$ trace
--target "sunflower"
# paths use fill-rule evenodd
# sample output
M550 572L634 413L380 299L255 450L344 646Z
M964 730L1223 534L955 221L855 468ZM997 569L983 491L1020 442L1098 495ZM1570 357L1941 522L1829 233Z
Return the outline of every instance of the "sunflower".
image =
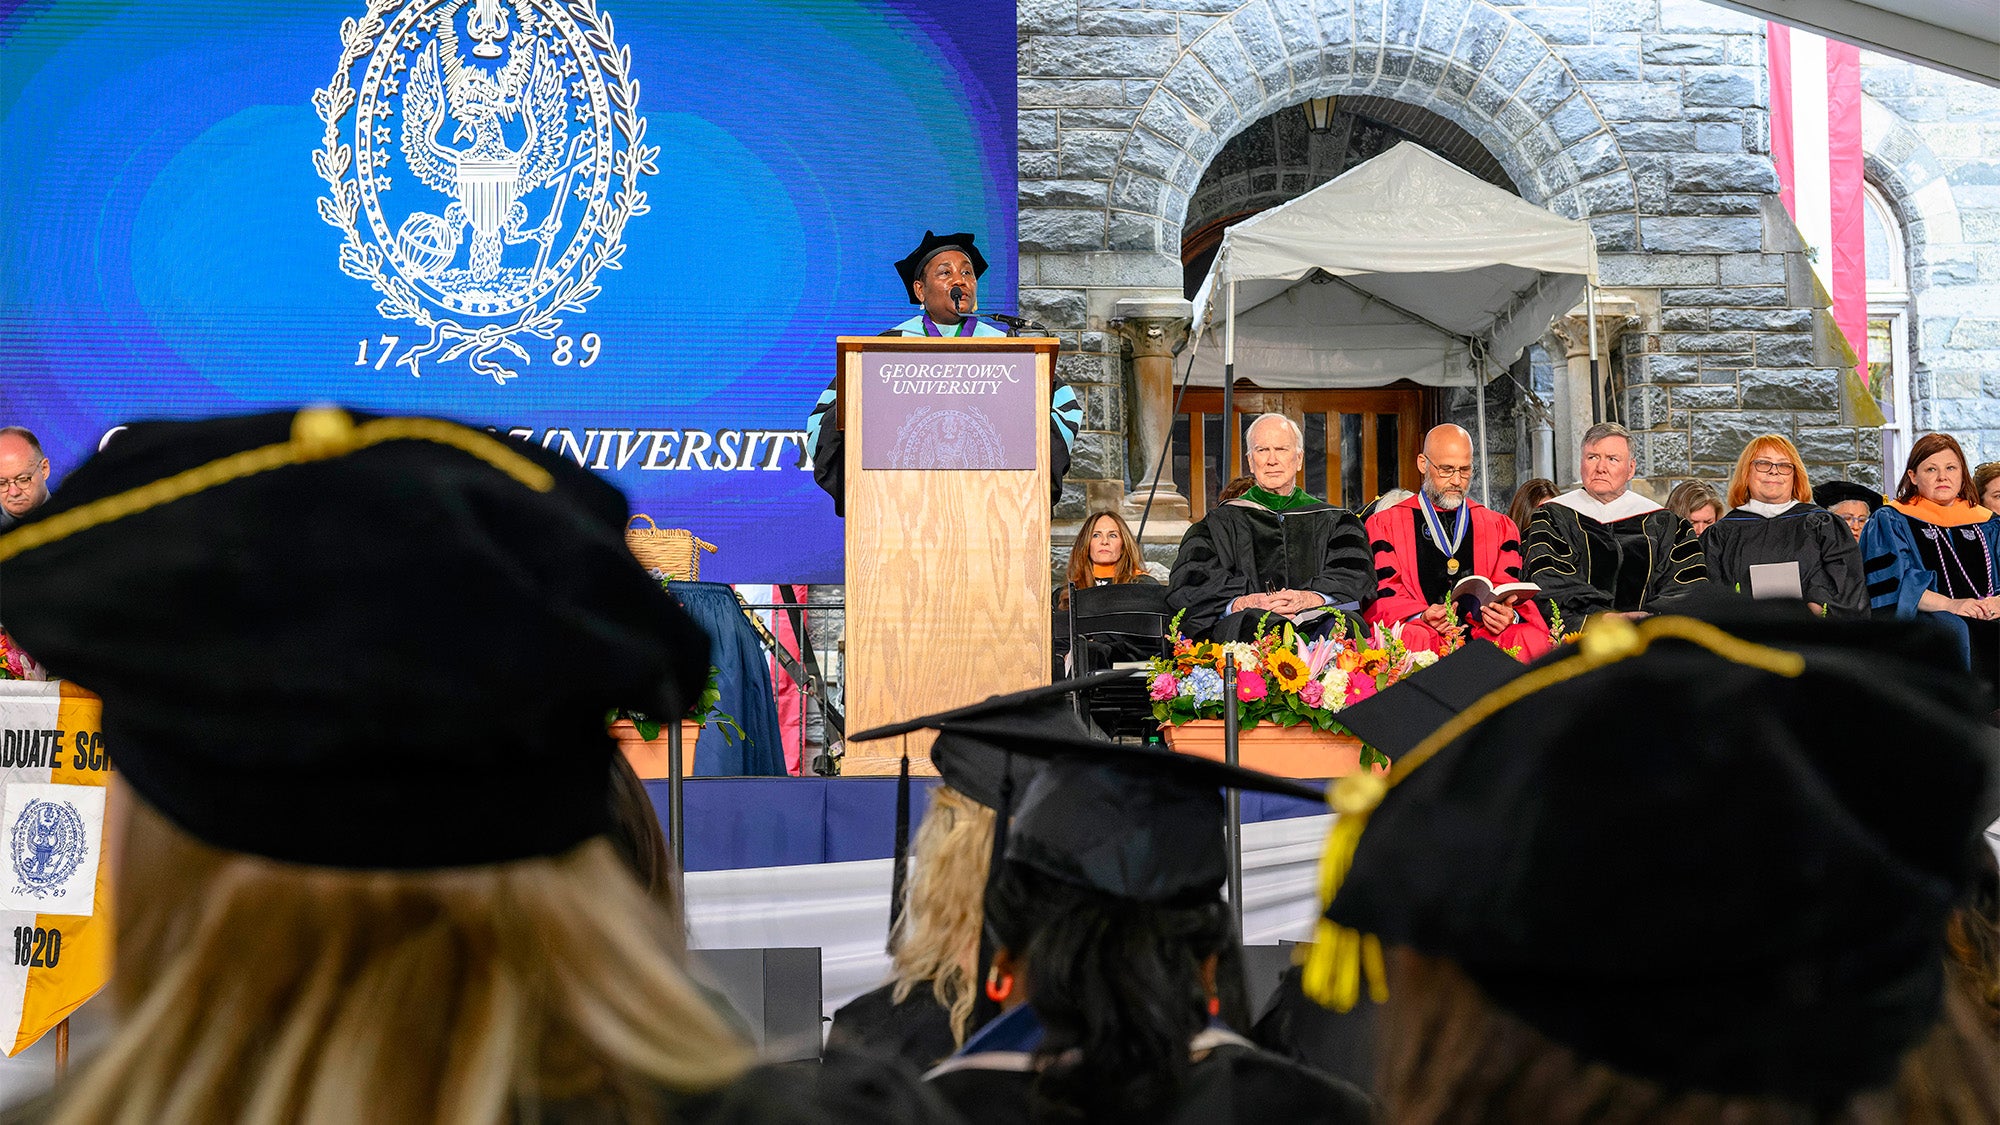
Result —
M1306 663L1291 649L1278 649L1266 658L1265 665L1282 691L1296 692L1310 680L1310 672Z

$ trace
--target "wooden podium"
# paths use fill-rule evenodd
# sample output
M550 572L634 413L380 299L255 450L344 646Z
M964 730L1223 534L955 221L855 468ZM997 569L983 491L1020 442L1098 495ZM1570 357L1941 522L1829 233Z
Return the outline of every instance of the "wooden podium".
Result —
M848 730L863 730L1050 682L1049 411L1057 339L1049 338L839 337L837 343L840 395L836 410L845 439L846 721ZM935 775L926 752L934 734L928 731L847 746L842 772L849 775L894 774L908 745L913 773Z

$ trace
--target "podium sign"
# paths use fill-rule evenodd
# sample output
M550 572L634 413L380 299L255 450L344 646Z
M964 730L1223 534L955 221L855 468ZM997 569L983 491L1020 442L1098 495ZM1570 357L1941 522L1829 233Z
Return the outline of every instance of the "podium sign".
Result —
M841 337L838 342L843 427L847 436L845 676L848 730L860 730L1047 683L1050 669L1049 404L1057 340L1040 338ZM933 735L921 732L848 747L842 772L856 775L894 773L907 745L915 772L934 774L925 754Z
M864 470L893 469L940 470L1033 470L1037 465L1036 358L1033 352L951 351L913 353L865 352L862 358L862 377L868 388L869 406L864 419Z

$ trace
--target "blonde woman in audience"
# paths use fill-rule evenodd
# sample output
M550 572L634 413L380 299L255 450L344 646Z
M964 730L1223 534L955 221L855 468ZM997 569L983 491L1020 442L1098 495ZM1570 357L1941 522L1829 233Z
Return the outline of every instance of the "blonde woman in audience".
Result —
M635 879L610 842L608 708L684 712L706 676L708 639L625 550L623 497L565 460L435 419L354 420L331 407L189 423L142 423L72 473L42 534L0 537L10 627L60 675L97 692L119 756L105 802L105 859L117 908L110 996L120 1022L104 1049L27 1117L67 1122L434 1122L935 1120L938 1110L921 1089L863 1061L806 1074L760 1067L678 964L673 920ZM308 540L282 512L314 512Z
M1676 486L1669 495L1666 507L1688 521L1694 535L1701 536L1722 516L1726 508L1721 496L1707 483L1699 481L1688 481Z
M993 836L993 812L950 787L937 787L914 843L904 904L892 942L890 981L836 1011L828 1043L861 1047L903 1058L919 1069L928 1069L960 1047L969 1032L978 987L976 968L981 932L982 900Z

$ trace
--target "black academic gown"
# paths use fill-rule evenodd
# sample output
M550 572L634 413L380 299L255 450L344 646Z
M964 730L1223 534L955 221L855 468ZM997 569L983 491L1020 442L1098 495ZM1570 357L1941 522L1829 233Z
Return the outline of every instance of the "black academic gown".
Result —
M1183 614L1180 633L1191 638L1244 639L1263 615L1259 610L1230 614L1227 608L1236 597L1285 589L1308 590L1325 596L1330 611L1357 614L1376 595L1376 576L1367 534L1360 520L1351 512L1319 502L1280 513L1241 497L1214 508L1184 534L1170 578L1167 596L1169 610ZM1332 623L1325 614L1310 614L1297 623L1303 627Z
M1214 1028L1197 1037L1193 1046L1203 1056L1192 1066L1186 1088L1170 1111L1154 1119L1160 1125L1364 1125L1373 1119L1370 1100L1356 1088L1258 1048L1234 1033ZM1001 1057L984 1063L979 1055L960 1055L926 1076L926 1080L969 1125L1019 1125L1030 1121L1030 1102L1034 1076L1017 1058Z
M1580 627L1585 618L1597 612L1660 612L1708 580L1702 546L1686 520L1662 508L1602 523L1554 500L1537 507L1527 531L1526 577L1537 584L1562 613L1566 629Z
M952 1054L959 1047L952 1033L949 1013L935 998L930 982L918 982L900 1004L893 1001L893 982L854 999L836 1011L828 1035L828 1048L844 1047L901 1058L921 1073Z
M1751 595L1751 565L1798 562L1803 600L1826 606L1831 616L1861 616L1867 613L1868 597L1859 543L1843 521L1825 509L1802 501L1776 516L1766 516L1746 508L1733 509L1714 524L1700 537L1709 582Z

